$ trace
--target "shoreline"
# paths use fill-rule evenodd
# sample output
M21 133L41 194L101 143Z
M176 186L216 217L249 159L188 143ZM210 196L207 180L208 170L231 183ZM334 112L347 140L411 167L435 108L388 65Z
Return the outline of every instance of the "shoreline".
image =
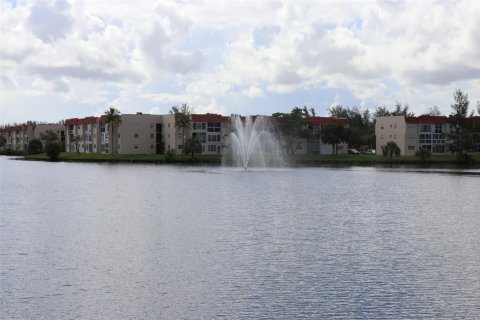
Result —
M289 159L287 167L319 167L324 166L333 167L337 166L341 167L356 166L407 166L431 168L456 168L475 169L480 168L480 156L476 155L472 156L473 162L465 164L456 162L455 156L446 155L440 156L434 156L430 159L422 161L414 157L400 156L402 157L395 157L390 161L382 156L372 155L340 155L336 156L328 155L310 155L312 156L299 155ZM142 155L120 154L111 155L109 154L89 154L61 153L58 162L104 163L115 163L164 164L187 165L222 165L222 159L221 155L198 155L193 158L187 156L183 157L178 155L167 159L164 155ZM15 157L16 160L35 161L42 161L51 162L45 154L39 154L37 155L3 155L6 156Z

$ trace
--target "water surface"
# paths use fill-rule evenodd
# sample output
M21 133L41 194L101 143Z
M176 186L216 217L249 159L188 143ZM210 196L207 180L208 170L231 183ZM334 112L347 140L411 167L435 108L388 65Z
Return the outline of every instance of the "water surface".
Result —
M150 165L56 163L14 161L0 156L0 319L9 319L293 319L434 318L439 319L480 318L480 212L479 207L480 171L392 169L384 168L311 168L243 171L213 167L193 167Z

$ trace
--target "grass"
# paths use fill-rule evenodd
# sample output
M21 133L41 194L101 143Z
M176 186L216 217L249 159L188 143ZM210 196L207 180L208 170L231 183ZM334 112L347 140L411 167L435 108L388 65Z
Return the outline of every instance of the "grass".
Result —
M185 156L177 155L167 159L164 155L160 154L148 155L141 154L137 155L133 154L95 154L73 153L68 153L62 152L59 157L59 161L76 162L117 162L140 163L211 163L213 164L221 162L221 155L196 155L193 159L189 156ZM41 160L45 161L49 160L46 154L39 154L35 155L30 155L23 157L27 160Z
M433 156L425 161L423 162L415 156L406 156L394 157L390 160L382 156L372 155L298 155L293 157L292 162L298 165L329 164L371 165L378 164L400 164L425 165L444 164L455 165L457 164L455 155L441 155ZM480 155L476 155L471 158L473 158L475 166L480 166Z
M390 161L383 156L371 155L296 155L290 158L290 163L295 166L335 165L389 165L393 164L420 165L457 165L455 155L449 155L433 156L424 162L413 156L407 156L395 157ZM177 155L172 158L167 159L164 155L154 155L110 154L61 153L59 160L70 162L104 162L145 163L169 163L208 164L217 165L221 164L221 155L196 155L193 159L189 156L185 156ZM23 157L27 160L33 160L48 161L46 154L39 154L37 155L30 155ZM480 155L473 156L474 162L471 166L476 167L480 167Z

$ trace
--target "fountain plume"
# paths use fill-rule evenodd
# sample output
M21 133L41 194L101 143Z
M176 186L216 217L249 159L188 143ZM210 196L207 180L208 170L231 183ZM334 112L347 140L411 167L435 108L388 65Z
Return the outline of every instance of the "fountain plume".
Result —
M269 117L261 116L251 117L253 116L241 117L235 114L231 119L232 129L227 140L227 145L224 149L223 160L223 164L242 167L246 170L249 166L257 167L280 166L284 166L284 158L278 143L274 130L273 124Z

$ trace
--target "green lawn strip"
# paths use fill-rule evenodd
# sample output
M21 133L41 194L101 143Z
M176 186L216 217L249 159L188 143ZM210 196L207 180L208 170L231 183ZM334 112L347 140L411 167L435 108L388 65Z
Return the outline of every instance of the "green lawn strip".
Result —
M188 156L183 157L178 155L168 159L163 155L147 155L117 154L113 155L109 154L100 154L66 153L61 153L59 157L59 161L74 162L118 162L141 163L221 163L221 155L196 155L193 159ZM24 156L26 160L48 160L47 154L39 154L35 155Z
M433 165L437 164L456 165L456 159L454 155L449 155L433 156L423 162L413 156L407 156L393 157L391 161L382 156L372 155L296 155L289 158L291 165L302 166L337 164L353 165L398 164L409 164L416 165L420 164ZM150 163L166 163L199 164L221 164L221 155L196 155L193 159L189 156L185 156L177 155L167 160L164 155L157 154L153 155L112 154L105 154L61 153L59 161L76 162L103 162ZM28 155L24 157L27 160L33 160L48 161L46 154L39 154L37 155ZM480 167L480 154L473 156L475 167Z

